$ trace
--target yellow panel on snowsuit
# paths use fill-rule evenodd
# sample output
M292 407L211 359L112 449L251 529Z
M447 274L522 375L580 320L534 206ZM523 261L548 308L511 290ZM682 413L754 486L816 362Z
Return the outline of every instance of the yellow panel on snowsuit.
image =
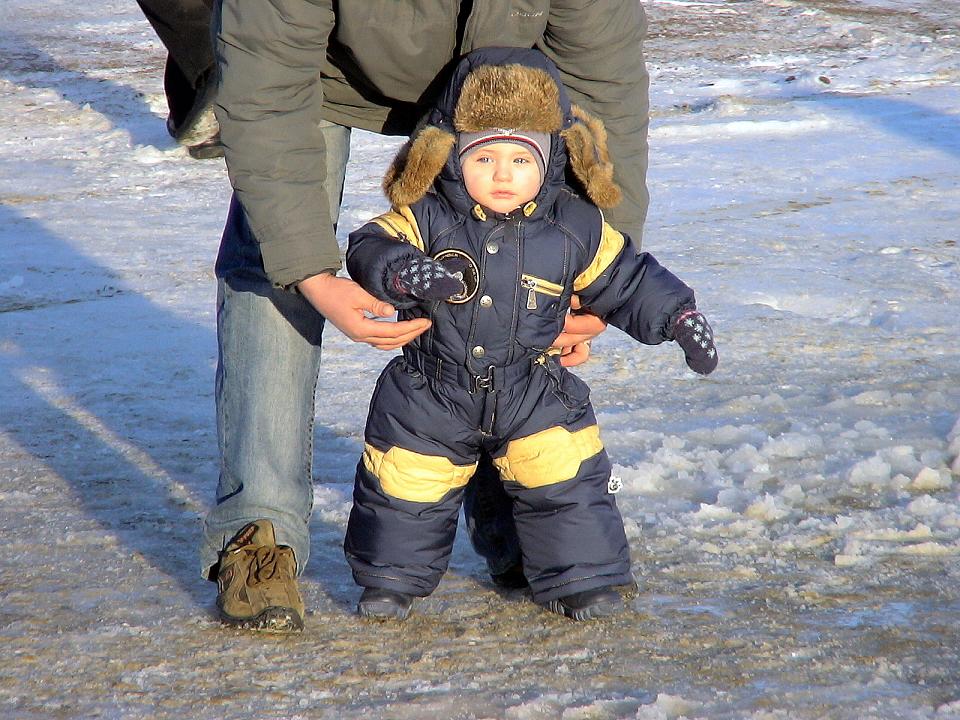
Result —
M446 457L427 455L397 447L384 452L366 443L362 460L368 471L378 478L383 490L387 495L400 499L414 502L433 503L439 502L450 490L465 486L474 473L478 464L456 465Z
M407 205L375 217L372 221L382 227L391 236L414 246L424 252L425 246L415 216Z
M512 440L508 444L504 456L492 460L500 472L502 479L516 482L527 488L535 488L570 480L577 475L583 461L594 456L603 449L598 426L595 424L573 432L559 426L550 428L526 437Z
M624 236L604 221L599 247L596 254L589 265L574 281L574 291L580 291L592 284L613 262L619 255L625 244Z

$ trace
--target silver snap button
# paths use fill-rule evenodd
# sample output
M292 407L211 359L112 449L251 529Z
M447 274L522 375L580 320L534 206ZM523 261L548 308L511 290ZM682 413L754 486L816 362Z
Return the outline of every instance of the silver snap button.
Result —
M488 295L484 295L480 298L479 303L481 307L488 308L493 305L493 299Z
M472 355L476 358L480 358L485 355L485 351L484 347L477 345L472 350Z
M491 255L499 253L499 245L495 242L491 241L486 244L486 251Z

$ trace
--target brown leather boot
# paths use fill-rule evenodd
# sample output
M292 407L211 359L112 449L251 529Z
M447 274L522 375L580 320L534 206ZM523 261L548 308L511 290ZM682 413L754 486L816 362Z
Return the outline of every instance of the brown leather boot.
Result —
M245 525L221 552L217 577L219 594L216 602L221 621L227 624L245 629L277 633L299 632L303 630L304 605L298 589L296 574L296 562L292 549L285 546L277 546L273 524L267 520L259 520Z

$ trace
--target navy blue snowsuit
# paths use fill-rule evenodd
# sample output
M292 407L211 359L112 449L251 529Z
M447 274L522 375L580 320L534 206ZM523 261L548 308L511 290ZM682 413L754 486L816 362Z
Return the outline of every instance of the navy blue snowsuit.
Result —
M565 183L566 149L563 139L555 132L543 186L533 201L504 216L479 206L465 191L456 151L451 152L430 193L408 206L397 207L350 234L346 265L352 277L368 291L400 307L400 318L429 317L433 325L384 368L372 397L344 548L357 584L421 596L432 593L447 568L465 484L473 475L481 448L490 454L511 499L527 578L537 603L602 586L631 584L630 557L621 517L608 487L611 465L601 442L587 386L547 351L560 332L574 292L584 307L647 345L669 340L670 320L695 304L692 290L604 221L600 210ZM411 245L434 257L459 256L468 292L450 302L399 303L386 286L389 266L411 250ZM452 116L457 86L476 63L540 62L527 51L493 51L456 71L436 117ZM561 91L563 112L569 116L569 102Z

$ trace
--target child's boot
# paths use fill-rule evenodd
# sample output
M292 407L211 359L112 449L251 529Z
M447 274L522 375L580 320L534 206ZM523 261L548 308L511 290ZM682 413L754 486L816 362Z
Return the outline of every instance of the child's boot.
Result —
M413 601L413 596L403 593L380 588L366 587L363 592L358 603L357 609L360 616L370 618L403 620L407 618L411 609Z
M548 607L551 611L577 621L581 621L614 615L623 610L623 602L619 592L609 585L568 595L549 601Z

